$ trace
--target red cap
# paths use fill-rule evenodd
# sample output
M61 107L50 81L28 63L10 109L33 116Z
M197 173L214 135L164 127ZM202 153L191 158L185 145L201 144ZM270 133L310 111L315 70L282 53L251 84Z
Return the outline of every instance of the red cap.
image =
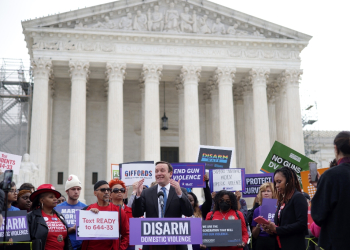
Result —
M55 190L54 186L50 184L41 184L37 189L37 190L30 195L30 201L34 202L33 201L37 195L39 195L43 193L50 192L54 193L57 199L61 197L61 193Z

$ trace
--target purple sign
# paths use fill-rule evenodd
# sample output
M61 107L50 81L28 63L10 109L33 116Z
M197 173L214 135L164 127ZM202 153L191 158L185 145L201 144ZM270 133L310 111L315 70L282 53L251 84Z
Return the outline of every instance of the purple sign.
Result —
M130 245L177 245L198 244L202 244L202 237L201 233L202 227L201 218L129 218L130 226Z
M267 182L273 182L273 178L274 174L272 173L263 173L259 174L246 174L245 177L245 190L243 193L243 197L251 197L255 198L259 192L259 187L263 184Z
M54 209L62 214L64 217L68 226L69 227L73 227L76 223L76 216L75 212L82 209L84 207L78 206L56 206Z
M186 188L201 188L205 187L204 177L205 173L205 163L172 163L173 168L173 172L172 179L173 179L177 181L181 178L180 186Z
M21 211L8 211L7 213L6 228L6 241L7 241L11 238L12 238L14 242L25 241L30 241L30 237L28 228L27 215L27 211L23 210L19 210ZM0 228L0 233L1 241L2 241L4 234L4 230L5 220ZM4 219L5 217L4 212L2 212L2 215Z
M260 213L260 215L264 217L267 221L268 220L274 221L274 217L276 212L277 206L277 199L268 199L264 198L262 202Z

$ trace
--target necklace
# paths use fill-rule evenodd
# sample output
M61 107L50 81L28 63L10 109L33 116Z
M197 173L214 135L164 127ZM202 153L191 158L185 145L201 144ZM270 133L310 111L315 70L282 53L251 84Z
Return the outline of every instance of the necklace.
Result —
M226 216L228 212L224 213L226 214L224 216L223 213L220 211L219 211L223 217L223 220L226 220L225 217Z

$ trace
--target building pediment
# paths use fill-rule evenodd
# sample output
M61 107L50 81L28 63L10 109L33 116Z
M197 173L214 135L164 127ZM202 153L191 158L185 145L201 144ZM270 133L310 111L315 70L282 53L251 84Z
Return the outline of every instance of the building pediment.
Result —
M22 22L23 28L25 34L33 31L70 33L74 32L78 34L112 34L116 33L130 35L134 34L153 35L160 35L184 37L190 36L194 37L198 36L211 38L215 37L226 38L238 38L272 40L284 40L309 41L312 37L307 35L225 7L213 3L205 0L190 0L186 1L176 0L130 0L128 1L118 1L91 7Z

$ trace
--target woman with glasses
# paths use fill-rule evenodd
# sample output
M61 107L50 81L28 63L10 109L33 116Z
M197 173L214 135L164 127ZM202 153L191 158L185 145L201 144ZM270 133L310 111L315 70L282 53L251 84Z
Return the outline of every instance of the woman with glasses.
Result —
M238 209L237 199L233 193L225 190L220 190L216 195L214 199L214 211L207 214L206 220L241 220L242 238L242 243L236 246L218 247L211 247L212 250L234 250L243 249L247 243L248 239L249 238L244 216Z
M20 190L17 196L17 203L16 207L20 209L21 210L27 210L25 211L30 212L30 210L32 203L30 200L30 196L32 192L29 190Z
M19 211L20 209L16 207L12 206L12 203L17 201L17 197L18 191L17 191L15 182L11 182L10 187L11 185L11 189L8 192L7 198L7 202L4 202L4 206L2 210L2 211L6 211L4 210L7 209L7 211ZM0 187L3 187L3 182L0 182Z
M111 196L110 194L111 201L114 205L121 206L124 210L128 218L132 218L132 209L126 205L125 205L123 200L127 191L127 189L124 182L116 178L109 182L109 186L111 189Z

